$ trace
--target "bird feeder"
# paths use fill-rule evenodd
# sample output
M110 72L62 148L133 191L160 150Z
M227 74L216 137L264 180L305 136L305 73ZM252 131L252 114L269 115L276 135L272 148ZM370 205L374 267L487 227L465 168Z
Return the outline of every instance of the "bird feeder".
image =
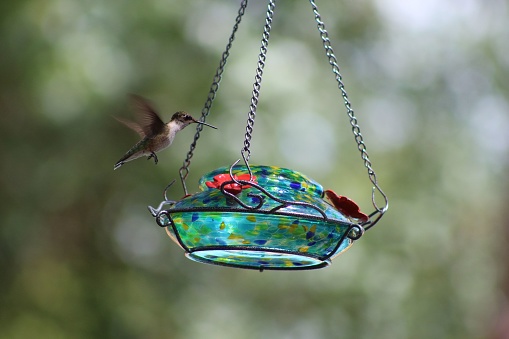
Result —
M157 208L148 207L159 226L165 227L169 237L185 251L187 257L197 262L258 270L299 270L320 268L330 265L333 258L345 251L369 229L377 223L387 210L389 201L379 185L365 146L357 120L347 95L329 37L314 0L309 0L327 58L338 85L352 128L353 134L372 185L372 202L375 209L370 215L362 213L355 202L330 190L324 190L320 184L301 173L285 168L249 165L250 145L254 124L276 0L269 0L266 15L251 101L249 109L244 143L241 153L242 158L225 167L216 169L202 176L199 182L200 193L189 194L186 183L192 156L203 127L198 124L195 136L179 174L186 197L177 201L167 199L167 191L171 184L166 187L163 200ZM230 38L219 64L199 121L205 122L217 93L223 72L238 28L247 6L247 0L242 0ZM376 192L383 197L383 206L378 206L375 197Z

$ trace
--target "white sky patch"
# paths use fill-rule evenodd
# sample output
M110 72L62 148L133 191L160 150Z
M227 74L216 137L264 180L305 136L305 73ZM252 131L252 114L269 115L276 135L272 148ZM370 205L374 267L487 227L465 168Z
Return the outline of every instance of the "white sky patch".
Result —
M125 92L125 87L133 77L132 66L127 54L117 42L115 32L111 32L107 29L108 25L101 25L105 22L115 21L115 15L111 16L99 6L92 11L83 11L81 6L64 1L55 0L49 2L40 10L44 13L37 14L32 10L26 14L40 30L43 37L53 45L52 57L44 61L46 65L45 72L41 77L40 94L42 113L56 121L65 121L73 119L76 115L87 113L86 104L89 100L90 92L106 97Z
M116 250L121 258L128 263L132 263L144 267L151 267L156 258L161 254L163 247L167 245L169 239L162 233L160 228L156 227L152 224L148 223L146 218L136 214L128 213L124 213L124 218L116 225L114 235L116 246Z
M437 31L441 30L446 26L453 24L463 19L472 19L480 13L480 2L475 0L449 1L432 0L424 1L420 1L412 0L408 1L390 0L376 0L374 3L386 21L400 28L408 29L414 32L433 31Z
M278 136L278 144L281 153L289 163L288 167L298 167L303 171L326 172L330 170L333 165L337 163L337 159L340 154L340 150L336 146L333 126L329 122L319 115L308 112L295 112L291 115L286 115L281 122L281 132Z
M266 69L263 79L264 93L267 97L278 96L282 93L293 96L295 98L304 97L312 98L310 88L312 90L313 78L317 70L316 60L310 52L309 48L304 42L293 40L285 40L270 46L267 56ZM251 79L254 83L255 68L256 64L251 65L252 73ZM324 83L331 84L328 82L324 81Z
M117 94L129 80L131 73L131 65L126 55L121 51L113 46L113 41L109 41L101 36L101 32L82 32L66 36L60 44L62 51L61 55L65 58L64 62L79 73L87 83L91 85L98 92L108 95Z
M221 3L216 2L212 3L203 3L201 7L196 9L186 21L185 31L189 41L195 41L204 46L216 52L222 52L225 48L232 31L232 28L235 22L236 12L235 6L231 6L231 3ZM239 44L239 41L235 41L234 45Z
M497 161L502 158L506 160L509 153L509 104L504 98L493 95L489 95L481 98L472 109L469 115L469 129L471 134L483 155L488 155L492 160Z
M392 97L383 97L373 98L363 103L359 110L362 114L362 120L358 123L366 123L366 132L370 140L375 141L370 143L371 146L379 150L388 151L399 148L406 144L412 137L416 129L416 117L417 113L414 104L401 97Z

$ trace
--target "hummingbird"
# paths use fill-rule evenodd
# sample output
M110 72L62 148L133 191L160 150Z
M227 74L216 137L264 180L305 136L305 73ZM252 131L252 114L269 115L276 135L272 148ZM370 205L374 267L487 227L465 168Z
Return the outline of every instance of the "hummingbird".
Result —
M148 156L147 160L154 159L155 164L159 163L156 153L166 148L171 145L175 137L176 133L183 129L191 123L196 123L208 126L217 129L216 127L197 120L187 113L183 111L175 112L168 123L163 122L150 102L140 96L132 94L130 98L136 109L137 118L137 122L129 121L116 117L117 120L138 133L142 139L131 148L114 166L114 171L127 162L144 156Z

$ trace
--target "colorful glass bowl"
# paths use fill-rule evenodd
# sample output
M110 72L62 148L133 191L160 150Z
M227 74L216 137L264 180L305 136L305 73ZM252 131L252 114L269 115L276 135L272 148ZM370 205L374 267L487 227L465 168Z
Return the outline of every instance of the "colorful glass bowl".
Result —
M170 238L184 249L188 258L198 262L261 270L270 269L289 270L321 268L329 265L331 259L348 249L354 241L362 235L363 230L361 226L352 222L332 206L323 200L324 191L321 185L298 172L282 168L267 166L250 166L252 178L245 166L236 166L232 168L233 178L229 175L230 167L219 168L203 176L200 180L199 186L202 191L171 204L170 208L153 213L158 224L165 227Z

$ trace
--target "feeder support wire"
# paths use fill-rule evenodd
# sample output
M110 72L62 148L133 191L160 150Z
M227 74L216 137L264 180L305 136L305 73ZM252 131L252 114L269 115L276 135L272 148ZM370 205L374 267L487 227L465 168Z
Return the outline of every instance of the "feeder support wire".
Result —
M230 54L230 50L232 46L236 34L248 3L248 0L243 0L241 3L230 38L222 55L219 65L217 69L205 103L201 113L200 121L205 122L207 116L208 116L219 87L227 60ZM186 186L185 181L189 173L189 168L194 151L201 132L203 128L203 124L197 124L196 131L193 142L191 143L190 148L184 161L182 166L179 171L181 181L185 195L188 195L188 191Z
M275 4L275 0L269 0L263 34L261 42L260 52L256 71L255 80L253 87L251 102L249 110L245 136L244 146L241 152L247 166L250 156L250 151L251 141L255 117L260 93L263 71L265 64L272 21L273 19Z
M388 199L386 195L379 186L376 174L372 167L372 164L369 158L362 134L356 117L350 101L347 95L335 54L331 45L328 33L322 20L314 0L310 0L318 30L330 65L334 74L344 102L344 105L347 111L355 140L362 159L367 170L369 179L373 185L372 194L372 203L379 215L377 219L369 225L364 228L367 229L373 226L385 212L388 207ZM378 191L384 200L384 205L381 207L376 203L375 196L375 191Z

